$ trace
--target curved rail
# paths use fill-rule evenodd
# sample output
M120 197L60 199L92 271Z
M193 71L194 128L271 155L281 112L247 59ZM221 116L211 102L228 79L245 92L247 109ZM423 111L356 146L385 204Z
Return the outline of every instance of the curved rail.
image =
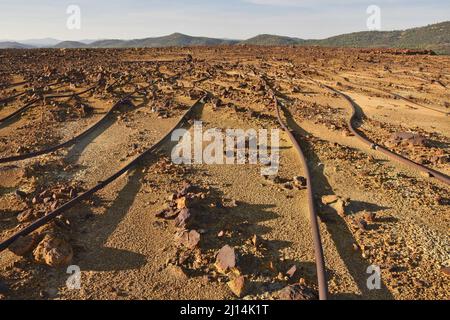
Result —
M327 300L328 292L328 286L326 276L324 257L319 226L317 213L315 205L310 172L305 155L298 142L291 131L283 121L281 118L279 103L276 97L274 97L274 103L279 124L288 135L292 143L300 156L307 182L308 197L308 201L310 216L312 233L313 237L316 266L319 289L319 300Z
M9 238L0 243L0 252L5 250L18 239L29 234L44 225L45 225L82 201L87 199L95 193L105 187L130 170L137 166L138 163L145 157L151 154L162 146L165 141L170 137L173 131L186 122L196 106L206 97L204 96L197 100L183 115L172 129L162 138L155 144L137 157L120 170L115 173L108 178L87 191L83 193L59 207L45 216L39 219L30 225L14 234Z
M20 92L8 97L0 99L0 104L4 103L5 102L9 101L26 94L31 91L29 90L25 90L22 92ZM46 87L50 87L64 82L56 82L48 85ZM40 90L45 87L40 87L40 88L37 89Z
M2 123L14 118L28 109L40 100L41 100L40 96L39 98L34 99L29 102L22 107L15 111L9 115L1 119L0 118L0 123ZM46 99L52 99L70 97L78 96L84 94L93 90L99 85L97 83L96 85L89 88L83 91L79 92L75 92L70 94L56 95L45 95L41 98Z
M97 122L80 134L67 141L60 144L37 151L26 154L4 158L0 158L0 164L18 161L36 157L41 155L50 153L60 149L69 147L73 145L83 138L91 133L96 129L114 112L116 108L127 100L133 93L131 93L121 99L115 103L105 115Z
M378 151L384 154L390 158L407 165L419 171L427 174L432 177L433 177L442 182L450 185L450 177L440 172L417 163L391 151L384 147L377 144L360 134L356 128L355 129L354 122L357 120L358 116L357 110L358 106L355 101L347 95L327 85L320 84L329 90L338 94L347 100L350 104L352 108L352 115L348 122L348 126L350 130L359 140L368 145L373 149Z

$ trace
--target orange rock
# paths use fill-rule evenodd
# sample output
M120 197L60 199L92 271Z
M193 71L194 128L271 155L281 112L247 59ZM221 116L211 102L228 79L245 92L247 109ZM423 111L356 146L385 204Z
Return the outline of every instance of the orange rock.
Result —
M222 248L221 248L217 256L216 260L215 265L218 271L219 272L223 274L227 273L228 271L236 266L236 257L234 249L227 245L226 245Z
M227 283L228 286L235 295L240 298L241 297L244 295L246 284L246 278L245 280L244 276L240 276L233 279Z
M69 243L65 240L51 235L46 235L44 239L40 242L36 248L33 253L35 259L38 263L42 263L54 267L66 266L70 264L72 260L73 256L73 252L72 248Z

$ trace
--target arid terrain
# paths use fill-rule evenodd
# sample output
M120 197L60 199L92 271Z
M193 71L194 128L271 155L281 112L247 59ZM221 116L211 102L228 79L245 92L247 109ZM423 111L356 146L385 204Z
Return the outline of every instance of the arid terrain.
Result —
M0 299L317 299L318 286L307 189L303 164L286 132L280 130L280 166L277 176L261 176L261 164L211 165L205 164L175 165L170 158L174 142L165 140L139 157L178 125L180 118L190 109L183 127L192 131L193 119L203 121L204 128L280 129L274 99L282 106L281 116L302 147L311 173L312 192L317 210L330 299L450 299L450 184L389 157L357 137L349 126L349 121L360 134L376 144L449 177L450 171L450 57L406 50L342 49L307 47L262 47L242 45L234 46L150 49L69 49L0 50L0 241L3 241L104 181L138 157L139 162L124 174L36 230L18 239L0 254ZM78 266L81 271L80 289L66 287L68 265ZM381 270L381 286L375 289L367 285L373 265ZM356 119L350 121L354 109Z

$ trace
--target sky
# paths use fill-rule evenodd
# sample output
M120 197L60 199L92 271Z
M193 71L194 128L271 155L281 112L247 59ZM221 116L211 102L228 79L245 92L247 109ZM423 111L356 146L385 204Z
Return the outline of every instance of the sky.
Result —
M108 38L121 39L132 39L166 35L176 32L197 36L239 39L245 39L264 33L297 37L307 39L319 39L345 33L367 30L367 6L376 5L381 9L381 30L405 29L450 20L450 0L267 0L130 0L126 1L112 0L0 0L0 39L19 40L50 37L65 40L102 39ZM80 29L69 29L66 24L70 15L66 12L69 5L77 5L80 9Z

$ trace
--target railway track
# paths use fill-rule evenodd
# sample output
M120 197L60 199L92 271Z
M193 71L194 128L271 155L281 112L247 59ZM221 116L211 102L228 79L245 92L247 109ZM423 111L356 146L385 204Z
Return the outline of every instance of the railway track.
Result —
M291 142L294 146L301 160L305 176L307 182L308 202L313 240L316 265L317 276L319 288L319 300L327 300L328 294L328 288L325 268L325 264L322 244L318 222L318 217L314 197L314 192L312 186L312 182L311 175L306 157L296 138L292 132L284 122L281 117L280 110L280 103L274 95L274 104L278 121L280 125L289 137Z
M352 115L348 122L348 126L352 133L361 141L367 145L392 159L404 164L419 171L427 174L446 184L450 185L450 177L440 172L417 163L390 150L382 146L375 143L364 136L360 134L355 125L355 123L359 118L358 111L359 107L353 99L347 95L331 87L325 85L328 89L333 91L337 93L348 101L352 108Z
M359 132L355 125L355 121L361 121L360 116L358 111L360 108L358 104L350 97L342 92L332 87L319 82L311 78L307 77L310 81L315 82L315 84L341 96L349 103L352 109L352 114L347 124L350 131L362 142L370 147L370 148L380 152L389 158L406 165L418 171L426 174L450 186L450 177L440 172L417 163L390 150L382 146L377 144Z
M9 101L13 100L30 92L30 90L24 90L24 91L17 93L11 96L10 96L0 99L0 104L2 104ZM50 87L53 86L64 83L62 82L56 82L45 86L46 87ZM44 87L40 87L36 90L38 91L43 89Z
M324 256L322 243L318 221L318 217L314 197L314 192L312 184L312 178L306 156L299 143L291 130L281 117L280 107L281 103L277 97L277 93L269 84L266 76L260 77L260 79L270 91L271 96L272 96L277 120L279 124L288 136L291 142L296 150L301 162L306 180L307 193L308 199L308 205L310 216L311 229L312 233L316 266L316 270L319 289L319 300L328 300L328 286L326 273Z
M41 155L48 154L63 148L67 148L75 144L98 128L102 124L115 112L117 108L125 102L133 94L129 94L115 103L105 115L98 121L90 127L78 135L69 140L59 144L37 151L21 155L2 158L0 158L0 164L19 161L36 157Z
M42 226L45 225L57 217L63 214L76 205L92 196L95 193L113 182L127 172L133 169L146 157L155 153L166 141L171 135L174 130L185 124L195 109L203 99L207 96L205 95L196 101L182 116L171 130L162 138L156 143L138 156L121 169L103 181L100 182L95 186L59 207L54 210L25 228L19 231L0 243L0 252L5 250L18 239L27 235L28 235Z
M53 152L63 148L67 148L75 144L82 139L94 131L108 119L116 110L116 109L132 96L132 95L138 91L136 90L118 100L102 118L90 127L78 135L69 140L59 144L40 150L21 155L2 158L0 158L0 164L19 161L28 159ZM109 86L111 89L119 80ZM80 93L76 94L79 95Z
M77 92L70 93L58 95L44 95L41 97L36 98L30 101L20 108L7 116L1 119L0 120L0 124L6 123L8 121L20 115L41 100L65 98L73 97L78 96L85 94L94 90L98 87L98 83L97 85L92 86L87 89Z

